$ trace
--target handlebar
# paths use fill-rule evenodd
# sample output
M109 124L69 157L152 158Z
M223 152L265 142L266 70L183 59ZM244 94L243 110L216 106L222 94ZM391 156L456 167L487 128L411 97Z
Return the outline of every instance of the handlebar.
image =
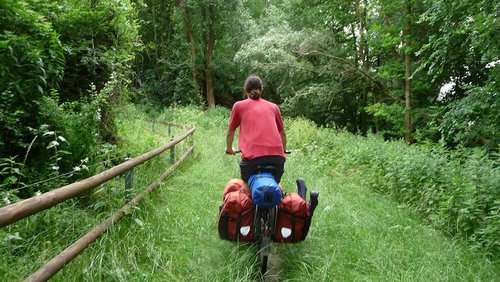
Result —
M240 154L243 152L239 149L235 149L237 150L234 150L235 154ZM290 154L293 152L290 150L284 150L284 153L286 154ZM227 154L228 154L227 150L226 153Z

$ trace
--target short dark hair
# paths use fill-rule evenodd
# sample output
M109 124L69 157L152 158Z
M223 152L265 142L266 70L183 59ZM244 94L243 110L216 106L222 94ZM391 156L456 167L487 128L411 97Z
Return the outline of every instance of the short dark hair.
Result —
M258 76L252 75L247 78L245 82L244 87L245 92L249 95L250 98L256 100L260 98L263 89L263 85L262 81Z

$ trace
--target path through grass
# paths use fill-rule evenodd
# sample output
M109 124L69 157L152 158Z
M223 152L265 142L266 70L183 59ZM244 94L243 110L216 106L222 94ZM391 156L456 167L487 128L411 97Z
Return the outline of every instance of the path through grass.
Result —
M296 149L287 159L283 185L286 191L295 191L295 178L305 177L309 189L320 190L320 201L308 238L300 244L274 245L276 255L279 260L270 280L281 281L499 281L500 267L461 243L448 238L424 224L418 216L384 196L371 191L361 185L364 172L353 169L340 171L321 165L321 156L303 148L310 145L302 143L304 134L314 134L315 129L310 124L298 121L287 121L288 137L291 149ZM252 246L223 241L218 238L216 222L223 187L230 178L238 176L237 159L224 155L227 111L219 109L207 112L183 108L159 114L158 119L196 123L195 152L173 176L164 181L156 191L131 214L56 276L56 281L258 281L258 270ZM123 126L126 133L136 130Z

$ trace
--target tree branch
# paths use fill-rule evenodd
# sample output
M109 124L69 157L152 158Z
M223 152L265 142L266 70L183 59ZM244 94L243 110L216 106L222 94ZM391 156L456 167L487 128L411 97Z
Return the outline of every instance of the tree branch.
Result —
M347 60L343 58L324 53L320 51L316 50L306 52L302 50L296 50L295 52L301 56L318 55L322 55L337 61L341 62L355 70L370 81L376 85L376 86L385 97L389 99L397 101L401 103L404 103L405 101L401 99L393 98L395 97L390 96L387 90L383 85L381 81L372 77L369 73L364 70L359 68L352 63Z

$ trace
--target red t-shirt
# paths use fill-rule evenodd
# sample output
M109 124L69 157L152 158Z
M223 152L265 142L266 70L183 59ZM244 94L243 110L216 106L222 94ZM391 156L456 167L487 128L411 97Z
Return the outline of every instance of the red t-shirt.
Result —
M245 100L236 102L233 106L229 123L228 129L233 131L240 127L238 142L239 148L242 152L242 159L252 159L263 156L268 156L272 155L279 156L284 156L284 149L280 133L284 130L283 124L280 111L277 105L261 98L255 100L248 98Z

